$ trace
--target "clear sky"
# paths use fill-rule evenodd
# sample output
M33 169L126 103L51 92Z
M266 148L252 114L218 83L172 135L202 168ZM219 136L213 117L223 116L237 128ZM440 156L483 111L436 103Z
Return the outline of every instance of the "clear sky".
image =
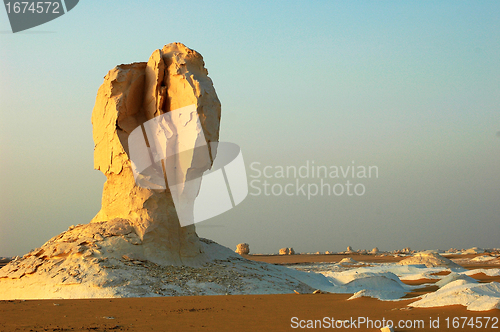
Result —
M53 21L21 33L11 34L6 11L0 7L0 218L0 256L22 255L74 224L89 222L99 210L104 175L93 169L93 145L90 119L97 92L105 74L117 64L146 61L154 50L176 40L202 53L222 105L221 140L240 144L251 185L248 198L231 211L196 225L199 234L234 249L239 242L249 242L251 252L277 252L280 247L293 247L297 252L340 251L351 245L355 249L391 250L409 246L415 249L447 249L451 247L500 247L500 120L500 1L126 1L109 0L105 1L81 1L72 11ZM377 166L378 178L341 177L277 178L275 172L281 166L302 166L314 163L328 168ZM337 190L358 184L358 195L322 193L309 199L297 187L320 185L322 180ZM278 192L287 185L289 195L264 194L264 179ZM266 167L270 178L256 175Z

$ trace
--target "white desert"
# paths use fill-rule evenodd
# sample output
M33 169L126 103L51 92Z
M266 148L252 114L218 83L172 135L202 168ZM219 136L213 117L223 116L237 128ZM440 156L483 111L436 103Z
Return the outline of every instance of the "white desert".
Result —
M325 317L334 317L339 321L361 316L375 320L424 322L422 327L394 327L395 331L457 330L446 323L446 318L467 317L476 322L489 318L489 326L482 326L481 331L497 331L500 326L500 250L475 248L443 252L402 250L390 253L378 249L354 251L350 246L342 253L302 254L287 246L270 255L250 253L250 243L240 243L235 251L197 236L194 222L182 227L180 221L185 215L175 200L196 196L199 187L188 182L194 173L201 173L212 166L217 150L199 157L194 152L172 169L179 191L137 185L141 182L157 183L152 173L138 180L136 164L131 161L129 139L133 131L149 121L165 115L179 114L179 122L172 121L172 127L179 140L173 148L182 145L194 151L201 138L208 143L219 142L221 106L201 54L180 43L173 43L154 51L148 61L117 66L108 72L98 92L92 115L94 150L94 168L106 174L101 209L93 219L72 227L22 257L0 260L0 331L118 331L174 330L185 331L289 330L294 319L305 326ZM386 327L385 323L357 326L356 331L376 331ZM180 134L185 126L190 134ZM163 165L166 174L171 165ZM437 318L440 329L433 327Z

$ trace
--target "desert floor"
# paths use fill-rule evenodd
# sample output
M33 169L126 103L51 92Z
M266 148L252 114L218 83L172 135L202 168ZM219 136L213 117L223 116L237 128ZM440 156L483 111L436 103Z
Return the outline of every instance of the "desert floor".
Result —
M436 286L427 286L410 293L402 301L381 301L370 298L362 298L346 301L352 294L318 294L244 295L143 298L65 300L52 300L0 301L0 331L257 331L280 331L303 330L299 328L291 328L304 320L303 325L307 324L307 320L322 320L326 317L338 320L355 320L357 325L348 329L336 328L336 330L371 331L379 331L383 319L393 321L396 326L395 331L500 331L500 320L493 329L490 319L489 328L471 328L467 325L461 326L466 316L468 323L472 317L486 323L487 317L496 319L500 318L500 309L478 312L467 311L464 306L451 306L435 308L410 308L406 305L414 301L413 297L435 290ZM292 264L308 262L337 262L346 257L365 262L394 262L401 259L389 256L379 257L355 255L304 255L282 256L250 255L246 258L277 264ZM500 281L500 277L488 277L482 273L472 276L482 282ZM499 265L465 265L468 269L485 268L499 268ZM407 283L418 284L432 282L432 280L414 280ZM461 327L453 328L452 322L456 316ZM372 321L371 325L367 323L360 324L359 317ZM434 328L430 327L430 320L433 320ZM404 327L397 327L401 320ZM447 317L450 321L447 329Z

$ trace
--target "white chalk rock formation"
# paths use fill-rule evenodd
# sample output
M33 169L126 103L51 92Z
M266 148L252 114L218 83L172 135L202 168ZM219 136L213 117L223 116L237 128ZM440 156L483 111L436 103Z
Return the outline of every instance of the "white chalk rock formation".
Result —
M347 253L349 253L353 252L353 248L350 246L348 246L346 250Z
M117 66L106 75L103 83L99 89L92 115L94 146L94 167L104 173L107 179L103 189L102 208L92 222L108 222L114 220L127 220L141 240L146 258L151 261L162 264L195 264L206 260L201 256L202 250L194 225L181 227L170 191L144 188L137 186L133 174L129 152L128 138L132 131L147 121L166 113L194 104L207 142L218 142L221 106L200 54L179 43L172 43L153 53L147 63L137 63ZM187 171L180 175L185 180L188 176ZM192 117L185 122L193 121Z
M402 265L414 265L423 264L427 267L431 267L442 266L447 267L451 269L458 270L465 270L461 266L435 252L431 251L420 252L416 253L412 256L400 261L399 264Z
M248 255L250 251L249 246L249 244L245 243L241 243L237 245L237 248L235 252L241 255L243 254Z
M307 274L282 267L246 260L229 249L197 236L194 225L181 227L170 189L150 189L136 185L128 138L132 131L152 119L162 118L162 114L179 115L173 131L179 132L184 127L194 128L199 135L181 142L180 134L176 143L191 151L202 134L207 143L219 141L220 104L200 54L179 43L173 43L153 52L148 62L120 65L109 71L98 92L92 118L95 147L94 166L106 175L102 198L102 208L89 224L73 226L50 240L41 247L15 259L0 269L0 300L18 299L117 297L183 295L289 293L296 289L308 294L318 287L311 288L301 280L308 280ZM194 151L176 171L176 185L186 182L211 165L212 160L197 159ZM196 114L171 112L186 107L194 108ZM197 193L188 187L188 196ZM211 158L215 158L215 151L210 151ZM199 124L192 124L194 117ZM180 147L174 146L174 152Z
M493 264L497 264L500 260L498 257L494 256L485 255L483 256L478 256L470 259L469 263L478 263L485 264L483 263Z
M378 247L373 248L370 252L372 254L378 254L379 252L379 251Z
M414 252L415 251L412 251L410 247L406 247L404 248L399 252L405 254L410 254Z

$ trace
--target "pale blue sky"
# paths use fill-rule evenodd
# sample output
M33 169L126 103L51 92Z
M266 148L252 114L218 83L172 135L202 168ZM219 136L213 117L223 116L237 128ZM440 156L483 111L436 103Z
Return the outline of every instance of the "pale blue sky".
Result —
M0 181L0 256L21 255L74 224L89 222L99 209L104 176L93 168L93 145L90 118L97 91L105 74L117 64L146 61L154 50L177 40L202 54L222 104L221 139L240 144L247 167L253 162L273 166L302 165L313 159L317 165L377 165L380 178L361 181L367 189L362 197L326 196L309 199L298 196L250 196L235 209L198 225L198 234L233 248L239 242L248 242L252 252L275 252L282 247L294 247L297 252L339 250L347 247L388 250L405 247L443 249L451 247L500 247L500 136L500 66L500 3L496 1L288 1L218 2L110 1L81 1L69 14L25 32L12 35L5 10L0 9L0 167L3 175ZM284 186L288 180L269 179Z

